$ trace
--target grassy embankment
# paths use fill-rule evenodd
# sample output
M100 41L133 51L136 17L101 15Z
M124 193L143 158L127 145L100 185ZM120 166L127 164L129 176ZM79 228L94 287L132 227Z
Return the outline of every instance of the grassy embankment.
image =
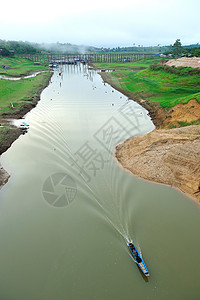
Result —
M19 57L9 57L11 58L6 57L4 58L0 58L0 74L3 75L7 75L12 77L16 77L29 75L33 73L34 72L45 70L47 70L47 68L41 65L34 65L34 63L26 59ZM3 69L2 66L4 65L8 65L9 68L7 69Z
M0 79L0 117L2 117L2 113L7 113L12 115L16 111L10 109L10 104L13 103L14 107L19 109L27 101L34 101L39 95L44 86L46 85L49 79L51 74L46 67L39 65L34 65L33 62L27 60L22 58L12 57L14 58L6 58L0 59L0 73L12 77L18 77L28 75L35 72L40 71L47 71L49 72L43 72L35 77L25 79L17 80L16 81L12 80ZM3 69L2 66L7 65L10 67L7 69Z
M138 72L126 71L128 70L120 71L116 71L110 74L115 81L126 91L130 91L135 95L141 97L150 101L151 102L157 102L163 107L170 108L180 103L184 104L188 102L190 99L195 98L200 102L200 80L199 76L179 76L172 74L167 73L163 71L153 71L149 69L142 71Z
M44 72L34 77L15 81L0 79L0 118L2 115L2 113L6 113L11 114L15 113L15 109L11 110L10 106L11 102L13 105L17 110L26 103L31 101L35 101L38 96L43 88L45 86L49 79L49 72Z
M178 104L184 104L188 103L192 99L196 99L200 103L200 75L177 75L161 70L155 71L148 68L155 61L160 62L156 56L156 58L145 60L147 61L141 61L129 64L130 63L124 63L124 70L117 70L117 67L115 67L115 71L108 73L102 76L107 79L112 85L129 96L134 99L141 100L149 105L157 104L161 108L166 111L170 109ZM192 125L196 124L200 124L200 119L190 122L178 122L180 126ZM146 66L146 69L135 73L134 69L138 69L137 66ZM112 69L111 64L107 64L108 67ZM95 66L101 67L100 64L95 64ZM106 68L106 64L104 62L103 67Z
M15 135L13 132L15 129L10 126L6 119L21 117L28 111L35 106L39 98L40 94L44 87L48 84L51 74L45 66L35 65L32 62L25 59L16 57L11 58L4 58L0 59L0 74L12 77L16 77L28 75L34 72L39 71L48 71L41 73L35 77L24 79L18 80L16 81L12 80L0 79L0 140L1 144L10 136ZM2 66L7 65L10 67L7 69L3 69ZM11 109L11 103L12 103L15 108Z

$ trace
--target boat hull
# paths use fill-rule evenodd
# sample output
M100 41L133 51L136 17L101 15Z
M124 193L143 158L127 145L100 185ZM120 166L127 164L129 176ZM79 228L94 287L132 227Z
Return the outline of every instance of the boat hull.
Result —
M136 248L133 244L134 243L129 242L131 243L128 243L128 246L131 253L136 263L146 277L149 277L149 273L147 268L140 254Z

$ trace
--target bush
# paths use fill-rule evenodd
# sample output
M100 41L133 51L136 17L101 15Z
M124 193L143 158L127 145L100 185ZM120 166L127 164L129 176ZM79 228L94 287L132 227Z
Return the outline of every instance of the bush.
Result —
M168 73L170 73L181 76L194 75L200 75L200 70L196 68L186 67L178 67L165 65L159 64L152 64L154 65L150 65L150 69L154 71L164 71Z

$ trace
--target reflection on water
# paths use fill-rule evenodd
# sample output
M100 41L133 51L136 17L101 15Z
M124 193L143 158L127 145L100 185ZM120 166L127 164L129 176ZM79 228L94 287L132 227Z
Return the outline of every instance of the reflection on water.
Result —
M39 300L64 299L133 299L133 295L138 299L196 299L198 291L198 267L196 263L200 247L198 236L199 220L198 206L181 193L166 186L155 184L138 179L121 169L114 158L114 146L127 138L151 131L154 127L146 110L103 82L97 72L82 65L68 65L56 70L49 86L42 92L41 101L24 119L30 126L28 133L20 137L2 157L3 166L13 175L1 192L0 227L1 254L0 263L0 289L2 299L35 299ZM127 239L132 239L140 250L150 272L150 279L146 282L131 257L126 243ZM186 259L191 248L193 253L190 260Z

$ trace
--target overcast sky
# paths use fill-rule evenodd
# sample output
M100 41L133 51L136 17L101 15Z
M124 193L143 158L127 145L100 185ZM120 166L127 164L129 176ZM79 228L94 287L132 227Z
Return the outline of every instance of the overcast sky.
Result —
M78 0L74 1L64 0L51 1L43 0L36 0L32 1L24 0L4 0L0 5L0 39L11 40L18 40L34 42L56 42L88 45L101 47L132 46L133 44L146 46L159 44L164 45L173 44L177 38L181 39L182 44L200 43L200 0L127 0L123 1L111 0L103 0L97 1L93 0Z

